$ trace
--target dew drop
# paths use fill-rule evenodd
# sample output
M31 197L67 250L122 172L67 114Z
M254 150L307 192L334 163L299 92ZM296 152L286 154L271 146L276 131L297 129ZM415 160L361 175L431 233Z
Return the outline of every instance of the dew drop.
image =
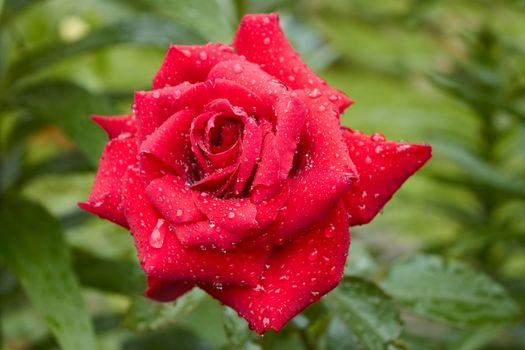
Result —
M214 288L220 291L221 290L223 289L223 284L219 282L214 282L213 285Z
M334 237L336 230L335 226L334 224L330 224L328 228L325 232L325 236L328 238L330 238Z
M373 133L371 136L371 140L377 142L385 141L385 136L383 134L379 133Z
M270 43L270 38L267 37L263 39L263 43L266 45L269 45Z
M307 95L312 98L317 98L321 96L322 96L322 92L319 89L315 88Z
M104 203L104 199L100 199L102 200L99 200L94 203L93 204L94 207L99 207Z
M205 51L201 51L199 55L200 59L202 60L206 60L207 58L207 53Z
M183 210L181 209L177 209L176 214L177 217L181 217L183 214Z
M329 100L332 102L336 102L338 100L338 96L334 94L333 94L329 96Z
M157 99L158 98L160 97L160 93L158 91L154 91L153 93L153 97Z
M370 156L366 156L365 161L366 164L371 164L372 162L372 158L371 160Z
M188 50L186 50L182 49L184 50L180 50L185 56L189 58L190 56L191 58L191 52Z
M164 240L164 231L160 229L163 225L165 221L161 218L159 218L151 234L150 239L150 245L154 248L160 248L163 246Z
M315 261L318 257L318 252L315 248L315 251L314 249L310 255L309 255L308 259L311 261Z
M233 70L235 73L239 73L243 72L243 67L239 64L235 64L233 68Z

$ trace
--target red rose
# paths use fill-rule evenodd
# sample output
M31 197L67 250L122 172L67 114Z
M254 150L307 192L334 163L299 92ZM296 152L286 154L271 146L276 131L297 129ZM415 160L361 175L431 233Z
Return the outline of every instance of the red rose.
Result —
M215 43L199 46L171 46L160 69L153 80L153 90L136 92L132 116L93 117L109 134L110 139L103 152L94 185L88 201L80 204L82 208L130 229L135 241L142 266L148 277L147 296L160 301L171 301L196 286L238 311L258 333L271 329L279 330L288 320L335 287L342 275L350 240L348 226L369 222L405 180L430 158L430 146L388 142L379 133L369 136L341 127L339 115L352 101L314 74L301 60L280 30L277 14L245 15L235 37L233 46Z

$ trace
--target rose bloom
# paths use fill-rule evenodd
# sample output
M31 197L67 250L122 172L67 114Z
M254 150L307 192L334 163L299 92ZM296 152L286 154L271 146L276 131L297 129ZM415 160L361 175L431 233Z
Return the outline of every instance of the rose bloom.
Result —
M171 46L153 81L153 90L136 92L131 116L92 117L109 134L89 200L79 204L81 208L129 229L134 239L142 267L147 275L147 296L158 301L171 301L197 286L236 311L260 334L270 329L278 330L290 319L335 287L341 279L350 242L349 227L369 222L381 209L403 182L431 157L430 146L386 141L381 134L368 135L340 126L340 114L352 101L341 92L331 87L306 66L283 34L276 13L244 16L231 45L212 43L202 46Z

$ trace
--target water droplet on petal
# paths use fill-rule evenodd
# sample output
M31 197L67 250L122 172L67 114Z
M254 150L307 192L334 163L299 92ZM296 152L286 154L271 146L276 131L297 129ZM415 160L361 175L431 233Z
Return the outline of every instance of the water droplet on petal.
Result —
M176 214L176 216L181 217L183 214L183 210L181 209L177 209Z
M315 248L315 251L314 249L310 255L309 255L308 259L311 261L315 261L318 257L318 252Z
M159 218L151 234L150 239L150 245L154 248L160 248L163 246L164 240L164 231L162 230L161 229L165 221L161 218Z
M199 55L200 59L202 60L206 60L207 58L207 53L205 51L201 51Z
M270 38L267 37L263 39L263 43L266 45L269 45L270 43Z
M312 98L317 98L321 96L322 96L322 92L319 89L315 88L307 95Z
M377 142L385 141L385 136L383 134L379 133L373 133L371 136L371 140Z
M338 96L334 94L333 94L329 96L329 100L332 102L336 102L338 100Z
M235 213L233 212L229 212L228 217L228 218L233 219L235 217Z
M325 232L325 236L328 238L330 238L334 237L336 230L336 228L334 224L330 224L326 230Z
M94 203L93 202L93 207L99 207L104 203L104 199L101 199L99 200Z
M239 73L243 72L243 67L239 64L235 64L233 68L233 70L235 73Z
M371 164L372 162L372 158L371 160L370 156L366 156L365 161L366 164Z

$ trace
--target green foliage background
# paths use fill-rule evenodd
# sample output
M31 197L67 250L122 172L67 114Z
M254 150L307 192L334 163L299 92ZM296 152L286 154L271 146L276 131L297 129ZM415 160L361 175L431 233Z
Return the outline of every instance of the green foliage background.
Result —
M6 349L266 349L455 349L525 349L525 0L302 0L298 1L254 0L150 0L0 0L0 344ZM229 42L243 13L279 11L285 31L304 58L317 72L357 101L343 116L343 123L367 133L382 131L388 138L432 143L435 157L422 171L409 180L373 223L352 230L353 240L344 280L338 288L290 322L282 331L259 337L250 332L242 319L197 289L174 303L156 304L140 296L144 284L130 236L118 227L81 212L74 203L87 197L105 137L87 117L91 114L116 114L129 112L133 90L147 89L169 43Z

